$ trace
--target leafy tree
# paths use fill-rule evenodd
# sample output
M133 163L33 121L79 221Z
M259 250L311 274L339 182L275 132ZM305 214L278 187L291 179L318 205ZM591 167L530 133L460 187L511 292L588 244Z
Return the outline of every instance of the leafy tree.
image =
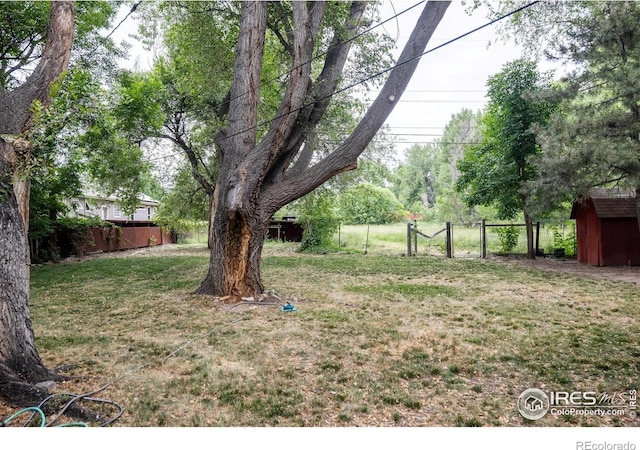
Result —
M592 186L617 186L635 188L638 200L640 180L638 133L637 125L639 116L638 106L639 42L637 23L640 13L640 5L636 2L580 2L539 2L502 26L502 34L524 44L530 54L543 55L551 60L567 63L570 68L556 92L563 103L547 127L538 130L542 151L539 160L540 178L529 185L529 190L538 205L557 205L586 195ZM511 2L503 1L489 6L496 15L509 8Z
M460 172L456 187L462 193L468 205L495 205L500 219L513 219L519 212L523 212L527 227L528 257L534 258L532 217L529 208L527 193L523 189L524 184L536 177L537 169L531 162L531 157L540 151L531 127L535 124L543 124L547 121L554 109L554 104L533 97L529 94L549 87L549 79L538 73L535 62L517 60L506 65L501 72L491 77L488 82L488 95L490 100L482 122L483 144L470 148L458 165Z
M338 229L340 224L340 218L335 206L336 195L332 190L325 188L319 188L298 200L296 208L299 214L297 221L303 228L303 235L300 250L310 252L323 252L332 247L332 240L334 235Z
M477 215L476 206L470 207L464 204L460 194L453 188L459 175L457 163L462 157L466 148L481 141L480 128L481 112L474 112L464 108L460 113L453 114L443 133L443 137L430 144L415 145L407 150L404 163L399 166L395 173L394 190L400 201L414 212L422 212L441 219L466 224L472 223ZM486 209L482 212L488 214Z
M289 203L309 193L336 175L356 167L358 158L373 138L404 90L426 44L449 4L445 2L428 3L400 60L405 63L392 70L378 97L354 129L343 130L340 142L327 149L320 144L324 141L323 119L352 109L346 97L335 94L348 74L371 70L371 63L388 68L384 58L378 58L384 40L380 34L359 33L370 25L370 16L365 15L369 5L363 2L313 3L299 2L283 3L245 2L240 5L214 2L183 3L171 2L159 8L176 8L181 13L166 17L165 34L169 49L170 100L164 134L183 150L190 161L192 172L211 197L209 243L211 252L209 272L197 292L235 298L261 295L264 290L260 274L260 258L267 228L274 213ZM194 146L194 132L207 137L200 146ZM358 46L366 50L355 54L356 58L349 58L351 49ZM215 166L215 183L205 172ZM208 34L220 39L203 39ZM202 51L204 46L212 46L209 52ZM359 85L365 89L373 81ZM202 91L190 87L202 85ZM204 67L215 72L203 73ZM188 61L198 61L192 68ZM194 123L184 118L196 118Z
M435 181L436 181L438 153L440 149L437 144L416 144L405 151L405 160L403 164L399 166L395 173L395 178L394 191L400 201L412 211L416 212L433 207L436 201L436 190Z
M206 222L208 217L209 201L209 197L202 187L194 178L189 167L183 166L177 172L174 178L174 184L169 192L164 198L154 219L159 224L164 228L174 230L177 234L192 232L197 223Z
M36 348L29 313L29 258L27 235L30 222L36 226L35 233L43 233L50 226L53 215L62 210L60 197L78 188L78 171L82 166L96 179L113 188L117 185L127 187L123 199L132 198L139 185L138 176L141 165L139 148L131 143L133 136L105 100L114 95L120 100L126 100L126 89L104 90L92 79L81 60L103 75L112 63L97 64L98 59L115 49L108 39L95 37L97 30L106 25L116 13L115 5L109 2L83 2L76 6L72 1L50 2L0 2L0 106L0 230L0 314L0 395L16 405L31 405L39 403L49 392L34 385L39 382L64 378L44 367ZM36 216L30 221L29 196L32 187L37 206ZM76 68L68 70L71 57L76 57ZM114 104L124 107L126 101L119 101ZM74 35L76 46L73 51Z
M436 202L437 216L444 220L470 225L475 221L479 215L486 218L489 213L484 207L481 212L477 211L478 206L469 206L465 204L459 192L455 191L455 184L459 178L458 161L462 159L466 149L479 143L482 139L480 130L482 114L480 111L474 112L466 108L458 113L452 115L449 123L445 126L442 137L437 143L440 150L438 154L436 180Z
M596 186L617 186L630 188L640 192L640 98L640 37L637 32L637 22L640 18L640 5L634 2L589 3L575 34L566 37L567 42L560 50L579 67L567 76L557 94L563 101L559 112L547 126L539 130L539 137L543 150L539 158L541 178L529 187L541 203L556 204L568 199L587 196L590 188ZM640 199L637 203L640 211Z
M396 222L402 217L403 207L392 192L388 189L366 183L362 183L348 189L340 194L338 200L338 205L340 216L343 222L347 224L386 224Z

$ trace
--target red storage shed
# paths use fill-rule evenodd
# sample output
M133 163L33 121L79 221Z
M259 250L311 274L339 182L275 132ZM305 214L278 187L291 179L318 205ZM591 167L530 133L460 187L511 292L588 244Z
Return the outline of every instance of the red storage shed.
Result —
M578 262L596 266L640 265L640 231L636 208L636 197L635 192L615 189L593 189L584 201L574 203L571 213L571 219L576 219L576 230Z

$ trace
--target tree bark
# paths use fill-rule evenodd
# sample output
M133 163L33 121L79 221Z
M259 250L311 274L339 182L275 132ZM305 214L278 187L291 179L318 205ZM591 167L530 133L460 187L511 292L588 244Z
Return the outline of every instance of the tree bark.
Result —
M56 1L52 3L46 41L41 60L27 80L20 86L9 93L0 86L0 135L10 135L12 140L0 139L0 396L17 405L27 405L42 400L48 392L33 385L41 381L61 379L45 367L37 351L29 310L29 259L27 235L29 183L26 176L17 169L31 157L29 143L19 136L27 131L32 125L31 105L37 100L45 107L50 103L49 92L50 85L67 69L73 40L75 10L73 1Z
M525 220L527 243L527 259L535 259L536 255L534 242L533 221L531 217L526 213L524 215Z
M0 157L0 230L2 230L2 245L0 245L0 315L0 395L17 403L23 403L33 397L39 390L27 385L57 378L44 366L36 349L28 305L29 295L29 277L27 260L27 252L24 226L12 185L12 168L4 159ZM2 142L3 152L8 144Z
M314 87L311 78L311 64L317 31L326 6L324 2L293 2L294 19L292 53L293 59L288 85L276 117L261 142L256 144L258 90L266 25L266 4L262 2L243 3L227 130L217 141L223 155L221 167L213 197L210 215L210 261L208 273L197 292L219 296L235 302L242 297L259 297L264 291L260 271L260 260L265 237L271 217L278 209L310 192L335 175L357 167L357 160L384 122L405 90L433 33L451 1L427 3L405 48L378 97L349 138L325 159L310 167L291 163L326 110L328 97L334 92L341 76L350 46L350 40L355 34L366 5L362 2L353 2L344 35L335 36L322 71ZM308 154L302 160L311 161Z
M259 167L255 164L245 167L247 157L256 146L259 91L267 18L267 2L255 1L242 3L240 34L238 38L229 111L227 132L218 137L218 144L222 150L221 169L215 187L211 204L209 234L210 261L208 274L197 291L202 294L229 296L236 300L263 292L259 269L255 270L255 259L260 257L264 236L260 237L259 218L256 214L256 181L259 177Z
M635 202L637 219L639 230L640 228L640 186L637 186L635 190Z

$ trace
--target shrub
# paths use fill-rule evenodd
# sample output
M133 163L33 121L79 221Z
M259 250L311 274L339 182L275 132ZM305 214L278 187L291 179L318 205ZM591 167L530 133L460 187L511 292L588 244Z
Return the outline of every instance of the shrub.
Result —
M496 228L496 232L498 235L500 243L500 251L503 253L509 253L517 246L518 242L518 237L519 233L517 228L514 226L507 226L503 227Z
M574 256L575 252L576 234L575 229L565 235L563 231L557 226L552 226L551 230L553 237L553 241L552 248L550 249L552 253L558 256Z
M340 216L343 222L347 224L386 224L396 222L402 218L404 214L403 207L392 192L388 189L366 183L362 183L347 190L340 194L338 204Z
M298 206L299 217L298 222L303 228L303 234L301 246L301 251L322 251L332 246L332 239L340 224L340 221L333 204L335 196L330 191L324 190L319 190L311 193L301 199Z

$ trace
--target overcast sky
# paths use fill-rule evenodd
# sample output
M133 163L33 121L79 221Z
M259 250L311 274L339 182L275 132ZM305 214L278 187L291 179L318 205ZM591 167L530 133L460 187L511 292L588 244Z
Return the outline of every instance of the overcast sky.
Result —
M452 115L466 108L476 111L483 108L486 103L486 83L488 78L501 70L504 64L521 56L521 49L512 44L506 45L497 39L495 24L423 56L417 69L406 91L387 121L392 133L397 134L400 141L407 142L398 146L401 150L416 142L429 142L439 137ZM434 48L489 22L485 10L477 10L469 15L460 1L452 1L427 48ZM385 28L392 37L398 36L397 44L400 51L407 41L424 6L420 6L399 17L399 26L391 25ZM403 11L418 2L405 0L386 1L382 17L394 16L392 4L396 12Z
M397 148L399 156L413 143L428 142L438 138L453 114L467 108L475 111L483 108L486 103L486 84L488 77L500 71L504 64L521 56L521 50L513 44L504 45L496 36L496 26L492 25L422 57L419 66L403 96L386 122L399 141ZM453 0L427 48L433 48L489 22L484 10L477 10L469 16L460 0ZM385 29L393 38L397 38L398 55L406 42L424 5L422 4L385 25ZM386 0L380 16L384 20L416 4L419 0ZM146 70L151 66L153 58L150 54L141 52L139 45L134 45L130 58L123 65ZM137 28L135 22L130 18L121 25L114 36L116 40L125 38ZM126 10L117 20L125 16Z

